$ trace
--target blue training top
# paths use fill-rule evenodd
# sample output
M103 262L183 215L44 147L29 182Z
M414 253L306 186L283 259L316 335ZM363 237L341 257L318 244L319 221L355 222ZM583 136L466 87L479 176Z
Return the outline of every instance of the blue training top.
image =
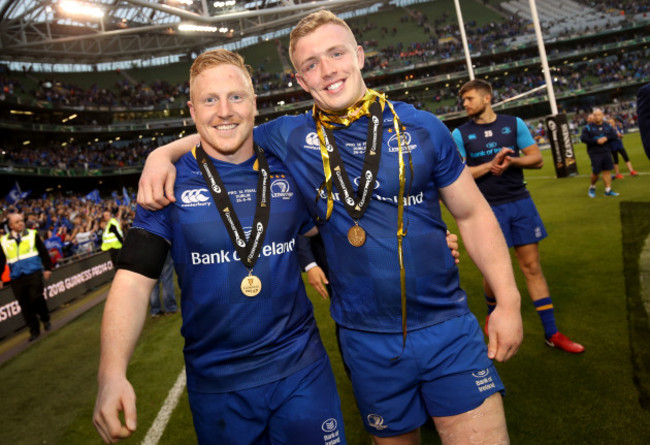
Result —
M405 201L404 222L408 230L403 246L406 275L408 330L435 324L468 312L465 292L460 288L458 270L446 242L446 226L441 216L438 189L456 182L464 167L448 129L432 114L420 111L405 103L395 102L394 106L404 129L402 133L404 142L411 150L414 174L412 179L407 167L406 187L409 194ZM319 227L324 241L329 268L329 278L333 291L331 299L331 315L337 323L348 328L376 332L401 333L401 307L400 274L397 240L397 208L399 185L398 158L398 143L393 126L393 115L387 106L383 114L384 126L380 165L371 201L359 224L368 233L364 246L354 247L348 242L347 233L353 223L339 199L337 187L333 186L335 202L331 219ZM282 117L254 129L255 140L266 150L273 152L284 161L302 192L312 215L324 218L326 213L326 201L324 192L316 205L315 199L324 177L316 125L310 113ZM368 119L363 117L353 123L349 128L333 131L347 172L353 184L358 185L365 154ZM408 185L411 178L413 182L409 192Z
M454 130L452 134L461 155L466 161L468 166L476 166L491 161L503 147L514 150L510 157L520 157L520 150L536 144L526 125L521 119L513 116L499 114L494 122L486 124L478 124L471 120ZM519 200L530 196L525 186L523 170L521 168L512 166L505 170L502 175L498 176L488 173L474 180L490 205L497 205Z
M587 147L588 154L592 155L599 154L605 154L609 153L611 149L610 146L612 142L618 139L616 132L612 126L604 121L599 125L593 123L587 124L583 129L581 135L581 141L585 143ZM607 137L607 141L603 144L598 144L596 141L602 137Z
M191 151L176 162L177 176L174 193L178 200L163 210L152 212L138 206L133 227L142 228L171 242L171 251L182 294L181 301L188 390L200 392L225 392L258 386L288 376L326 355L313 316L313 308L305 292L295 249L296 237L313 226L297 187L282 164L272 155L267 156L271 171L271 212L263 248L252 273L261 279L261 293L254 297L246 297L240 289L241 280L248 275L248 269L241 263ZM255 210L258 173L254 169L256 155L239 165L212 159L228 191L231 202L246 234L250 234Z

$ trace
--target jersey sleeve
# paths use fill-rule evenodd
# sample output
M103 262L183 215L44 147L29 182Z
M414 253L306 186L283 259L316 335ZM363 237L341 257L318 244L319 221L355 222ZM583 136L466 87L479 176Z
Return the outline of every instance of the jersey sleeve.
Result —
M287 155L287 142L288 138L286 128L286 118L281 117L260 125L254 128L254 140L260 147L285 162Z
M461 133L457 127L452 133L452 136L459 152L461 157L464 159L467 157Z
M136 209L136 212L132 227L143 229L166 240L171 243L172 239L171 228L168 222L167 208L156 211L150 211L138 205Z
M433 175L438 188L443 188L455 182L463 171L465 164L454 140L449 130L438 118L431 114L425 113L429 116L425 120L425 128L427 128L429 133L429 139L434 151Z
M519 149L523 149L535 144L536 143L524 121L518 117L516 118L517 126L517 145Z

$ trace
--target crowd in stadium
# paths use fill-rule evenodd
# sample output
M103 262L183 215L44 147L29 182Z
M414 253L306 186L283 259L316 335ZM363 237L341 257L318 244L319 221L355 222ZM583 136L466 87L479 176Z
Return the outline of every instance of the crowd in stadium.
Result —
M84 145L72 143L62 146L58 144L52 144L48 146L28 146L14 147L6 146L0 154L0 164L21 166L40 167L59 169L80 169L85 171L96 169L105 169L140 166L144 164L144 160L149 152L171 139L163 137L152 140L151 138L117 142L96 142L91 145Z
M426 15L418 12L400 17L400 23L391 29L381 27L369 20L352 27L355 34L367 53L365 70L392 68L454 57L463 57L458 25L454 17L445 14L431 23ZM16 76L0 76L0 100L6 100L14 96L26 94L39 101L49 103L56 107L94 106L147 107L165 107L176 102L183 104L189 96L189 86L187 81L176 83L160 80L140 83L122 79L112 86L96 85L87 88L55 78L40 80L36 89L28 91ZM465 25L470 51L475 54L510 49L511 37L531 33L530 23L517 17L512 17L508 20L481 25L469 20ZM253 80L259 94L287 87L294 80L290 72L270 72L259 65L255 67ZM633 1L613 1L605 4L585 2L589 6L601 11L624 10L630 15L647 12L649 6ZM391 35L399 33L400 27L412 27L414 23L423 29L428 38L408 44L389 44ZM379 30L386 40L363 38L367 33ZM260 109L275 103L260 101ZM528 56L520 53L519 58Z
M110 198L104 199L99 198L99 193L94 191L87 195L57 194L46 194L37 198L27 198L11 204L6 200L0 200L0 207L5 210L0 214L0 234L6 233L6 222L8 213L20 212L24 214L26 227L37 230L49 251L51 259L55 265L60 264L63 259L77 256L96 251L100 248L102 238L101 236L105 223L102 222L102 212L108 208L120 221L124 230L129 228L135 213L135 201L130 198L126 199L115 192Z

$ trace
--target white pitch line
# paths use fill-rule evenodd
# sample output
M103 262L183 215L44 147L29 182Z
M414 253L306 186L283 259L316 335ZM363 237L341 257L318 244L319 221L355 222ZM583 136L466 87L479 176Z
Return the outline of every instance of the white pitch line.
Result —
M186 385L186 371L184 366L174 385L170 390L166 399L157 416L142 442L141 445L157 445L168 423L172 413L176 407L178 403Z

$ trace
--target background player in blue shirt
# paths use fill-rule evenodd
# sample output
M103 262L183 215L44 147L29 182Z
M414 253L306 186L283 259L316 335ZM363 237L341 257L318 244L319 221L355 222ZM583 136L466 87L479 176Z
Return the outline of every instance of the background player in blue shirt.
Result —
M332 288L331 313L340 328L343 357L351 372L352 385L366 427L377 444L414 444L419 442L419 428L431 415L444 443L467 442L473 437L489 438L486 443L503 443L508 440L500 391L504 388L490 359L505 360L514 355L522 339L520 302L506 245L494 215L459 157L449 131L435 116L399 102L391 103L382 95L366 88L361 72L365 56L346 23L327 10L306 16L291 33L290 52L300 86L311 94L315 102L313 113L281 118L256 128L255 137L263 148L278 155L290 169L313 216L318 217L328 260ZM469 254L495 290L499 302L486 348L477 322L467 307L467 296L459 285L457 266L445 243L446 226L441 217L439 198L443 200L456 220ZM167 160L185 152L193 142L182 140L151 155L141 181L140 202L154 209L173 201L173 172ZM326 153L334 152L336 144L343 163L337 163L332 176L348 177L359 189L338 183L321 187L325 178ZM366 212L354 220L346 210L355 193L359 205L368 190L371 195ZM366 167L364 159L381 154L376 172ZM366 232L365 242L350 234L357 225ZM323 126L331 124L337 128L325 141ZM161 171L170 172L172 176L161 177ZM380 106L378 117L372 109Z
M605 188L605 196L618 196L619 194L611 189L611 172L614 167L610 145L618 139L615 129L604 120L604 114L601 109L595 108L592 114L592 121L587 124L583 129L581 136L581 141L587 145L587 152L590 158L592 169L592 173L590 177L590 186L588 190L588 196L595 199L596 193L596 185L601 171Z
M295 242L299 234L315 231L295 183L279 160L254 148L252 132L256 111L255 96L250 75L240 56L222 49L201 54L191 67L189 108L200 136L199 146L176 162L178 174L174 192L181 197L175 204L157 212L139 207L118 261L118 269L107 298L102 325L98 396L94 416L95 427L107 443L129 436L136 428L135 393L126 377L127 365L145 319L150 293L170 248L182 292L181 302L188 394L199 444L345 444L340 404L333 374L313 317L313 309L300 278ZM229 194L227 208L220 204L225 193ZM124 411L125 422L122 426L118 411ZM262 215L269 208L268 225Z
M519 118L495 113L491 107L492 87L487 81L473 80L464 84L459 93L464 107L471 120L454 130L452 135L479 188L491 206L498 220L509 247L513 247L521 269L525 277L528 291L545 330L546 344L573 353L582 353L585 347L570 340L556 329L554 310L547 283L541 268L538 243L548 235L524 182L523 169L539 169L544 164L541 153L524 122ZM484 279L485 296L488 306L485 331L489 332L488 318L497 305L493 291Z

